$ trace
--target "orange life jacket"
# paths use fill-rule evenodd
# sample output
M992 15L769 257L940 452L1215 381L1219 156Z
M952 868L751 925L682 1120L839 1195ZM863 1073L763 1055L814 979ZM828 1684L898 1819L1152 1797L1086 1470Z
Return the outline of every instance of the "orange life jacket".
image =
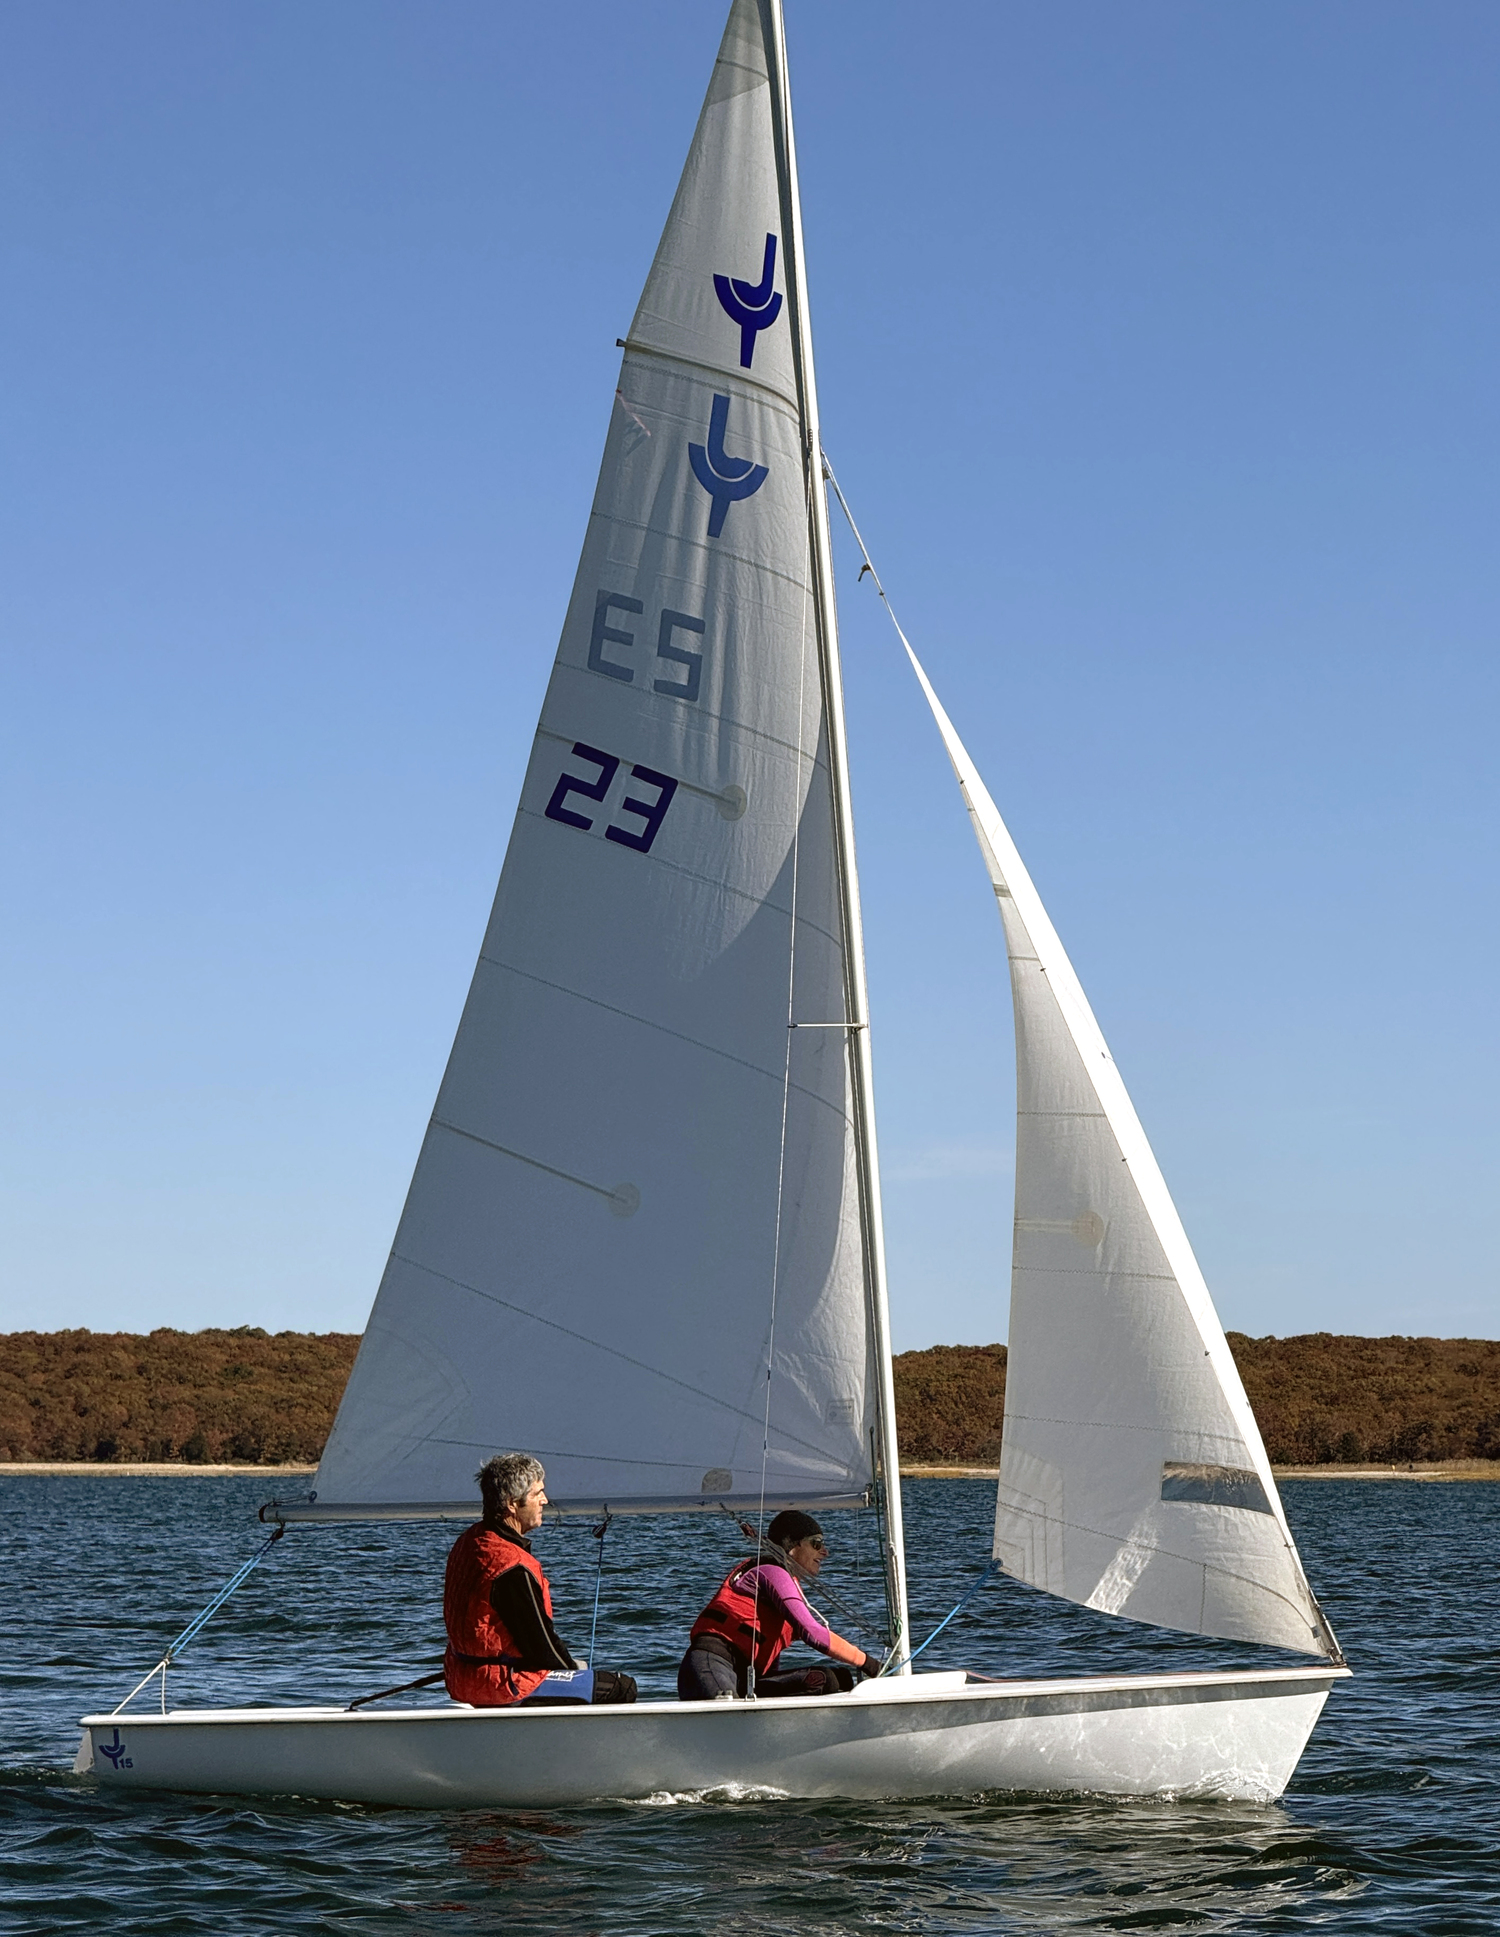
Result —
M479 1523L468 1528L454 1544L447 1561L444 1592L444 1618L449 1640L444 1663L446 1689L452 1699L486 1707L512 1704L524 1700L542 1683L548 1670L522 1668L519 1647L495 1612L490 1601L490 1588L501 1575L520 1565L540 1586L542 1602L549 1619L552 1614L549 1585L540 1564L526 1546Z
M710 1633L722 1638L747 1665L752 1661L757 1678L769 1674L781 1653L795 1636L796 1629L769 1595L755 1596L743 1583L744 1577L762 1562L756 1557L739 1563L727 1576L691 1629L691 1639Z

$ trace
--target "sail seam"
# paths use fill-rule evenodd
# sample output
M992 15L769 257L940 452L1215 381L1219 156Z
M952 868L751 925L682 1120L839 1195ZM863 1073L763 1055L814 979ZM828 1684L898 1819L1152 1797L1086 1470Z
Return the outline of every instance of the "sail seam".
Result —
M790 398L773 386L738 371L709 364L682 354L645 344L636 339L617 339L616 345L628 354L640 354L660 361L680 364L690 369L702 372L716 384L737 384L748 390L752 390L782 406L788 419L800 428L798 408L795 398Z
M1013 1265L1016 1270L1041 1275L1059 1275L1084 1278L1094 1281L1105 1278L1122 1282L1176 1284L1176 1279L1169 1273L1134 1272L1115 1268L1101 1270L1084 1267L1049 1267L1018 1261ZM1059 1234L1065 1230L1066 1226L1058 1226Z
M1157 1424L1136 1424L1106 1420L1023 1414L1007 1408L1007 1417L1019 1423L1056 1425L1079 1429L1153 1433L1162 1438L1173 1438L1172 1430ZM1193 1428L1177 1436L1202 1441L1211 1441L1229 1448L1249 1450L1241 1438L1205 1428Z
M738 551L726 543L717 543L712 550L707 542L644 520L633 519L623 513L602 513L595 511L590 515L590 526L597 520L616 530L632 531L653 538L666 540L674 545L721 561L726 559L759 573L772 582L779 582L800 590L804 589L792 575L763 560Z
M828 771L828 763L816 747L810 751L772 732L725 712L701 707L694 723L700 730L705 726L726 727L757 746L774 748L805 763L811 771ZM535 737L547 738L565 745L572 745L579 738L576 733L566 732L539 722ZM591 688L599 677L583 666L563 664L556 669L574 676ZM643 692L635 695L644 703L647 697ZM789 578L788 583L795 586L797 582ZM701 737L707 739L711 736L702 732ZM709 798L721 797L710 792Z

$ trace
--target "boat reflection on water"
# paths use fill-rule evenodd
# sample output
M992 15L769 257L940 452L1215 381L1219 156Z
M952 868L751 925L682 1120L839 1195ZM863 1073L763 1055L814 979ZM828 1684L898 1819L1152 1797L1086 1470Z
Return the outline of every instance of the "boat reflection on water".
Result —
M590 1815L588 1864L579 1865L578 1824L544 1818L455 1820L446 1840L454 1865L443 1906L481 1917L506 1902L541 1929L588 1929L591 1910L605 1929L621 1912L606 1877L642 1879L642 1907L654 1931L700 1931L794 1933L857 1926L951 1932L1100 1930L1180 1926L1252 1930L1263 1916L1288 1920L1279 1929L1329 1917L1335 1903L1365 1894L1358 1848L1298 1824L1282 1806L1021 1798L927 1805L914 1812L889 1805L683 1803L665 1825L654 1811L622 1809Z

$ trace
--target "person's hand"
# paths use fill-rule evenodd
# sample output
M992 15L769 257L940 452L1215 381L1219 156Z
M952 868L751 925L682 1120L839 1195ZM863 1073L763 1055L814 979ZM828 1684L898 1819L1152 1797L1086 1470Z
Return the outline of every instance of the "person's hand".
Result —
M880 1659L866 1653L863 1658L858 1671L863 1678L874 1678L879 1676L883 1664Z

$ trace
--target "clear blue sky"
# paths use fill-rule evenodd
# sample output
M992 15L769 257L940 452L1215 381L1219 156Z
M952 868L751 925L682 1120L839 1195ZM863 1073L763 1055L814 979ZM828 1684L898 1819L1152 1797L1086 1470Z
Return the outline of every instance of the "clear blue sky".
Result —
M477 950L582 535L624 331L675 183L723 19L718 0L522 7L486 0L12 1L0 43L3 771L0 775L0 1327L362 1326ZM1497 1335L1496 723L1500 14L1488 0L866 4L787 0L826 439L894 600L1015 833L1115 1050L1229 1326ZM846 549L842 596L898 1345L1004 1337L1012 1128L1009 1005L998 924L935 733Z

